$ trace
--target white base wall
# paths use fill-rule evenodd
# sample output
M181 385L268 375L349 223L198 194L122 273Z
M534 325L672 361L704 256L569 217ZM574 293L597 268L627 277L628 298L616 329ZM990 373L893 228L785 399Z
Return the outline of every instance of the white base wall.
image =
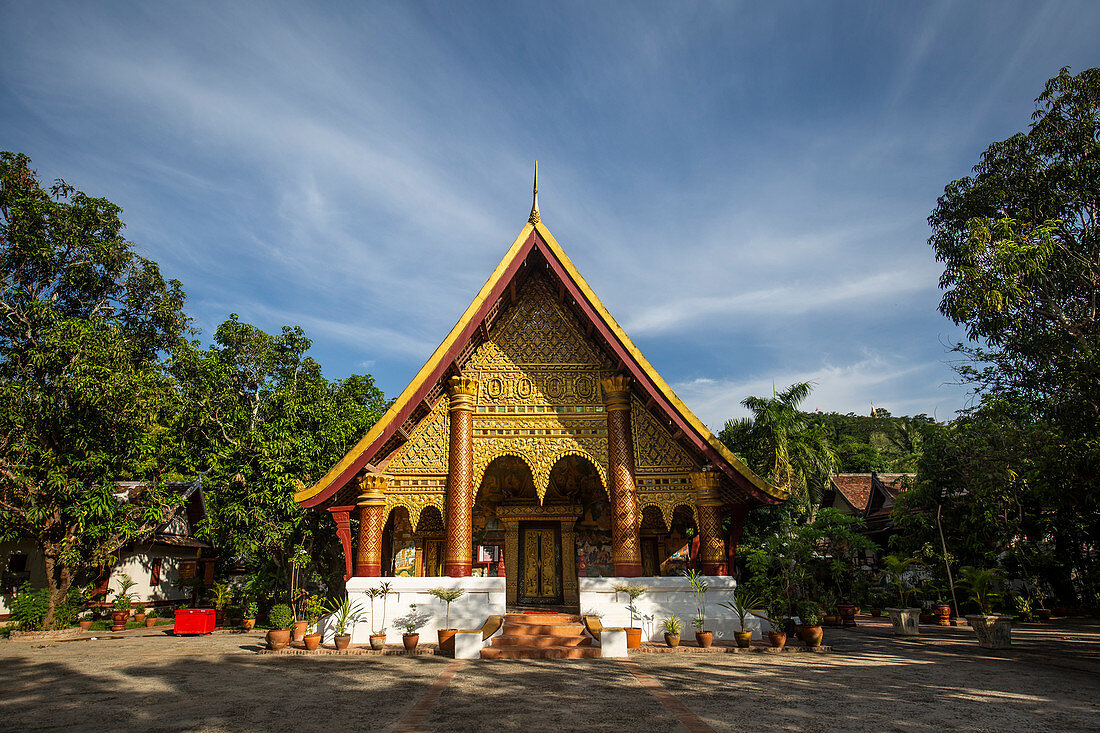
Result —
M628 627L632 625L628 608L629 597L624 593L615 593L615 585L642 585L648 588L647 592L638 598L635 604L642 619L637 623L643 630L642 639L653 641L663 641L662 619L673 615L681 620L683 638L690 640L695 636L692 621L697 612L690 584L685 577L673 577L593 578L579 578L580 614L601 614L604 627ZM705 610L706 629L713 632L715 640L723 639L732 640L734 631L741 631L739 621L734 613L720 604L731 599L736 583L735 578L724 576L705 576L708 587ZM752 630L754 640L771 629L767 622L750 615L746 620L747 630Z
M365 594L365 590L389 582L390 592L385 602L385 619L387 643L400 643L404 629L397 620L410 613L412 604L417 605L416 612L425 622L418 632L422 643L436 643L438 629L445 627L446 604L427 593L432 588L462 588L466 593L450 605L450 627L458 629L480 629L489 615L506 613L506 578L478 577L457 578L443 577L387 577L377 578L353 577L345 583L349 597L360 604L363 612L351 630L353 644L368 644L371 631L371 601ZM325 642L329 642L335 632L330 617L318 623ZM382 625L382 600L374 599L375 628Z

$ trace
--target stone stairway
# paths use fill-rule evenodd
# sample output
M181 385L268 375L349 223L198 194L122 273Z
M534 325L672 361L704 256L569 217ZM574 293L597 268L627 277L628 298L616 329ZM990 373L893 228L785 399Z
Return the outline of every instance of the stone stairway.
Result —
M580 616L558 613L521 613L505 615L502 634L492 638L491 646L481 649L481 659L548 659L571 658L600 658L600 649L592 644L593 639L585 633Z

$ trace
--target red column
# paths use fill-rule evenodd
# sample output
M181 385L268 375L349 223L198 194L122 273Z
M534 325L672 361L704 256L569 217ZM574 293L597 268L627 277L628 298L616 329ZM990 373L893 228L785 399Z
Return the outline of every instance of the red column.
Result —
M452 577L467 577L471 575L472 546L472 512L474 500L473 479L472 422L478 387L477 380L464 377L452 377L449 382L449 456L447 489L445 501L446 514L445 519L446 541L444 568L445 575Z
M608 453L610 489L613 516L612 535L613 562L615 575L622 577L636 577L642 575L639 538L639 521L635 480L635 469L630 410L630 378L626 376L616 376L601 380L608 428Z
M749 508L748 504L738 504L733 507L730 516L730 527L728 543L727 562L729 573L735 577L737 576L736 564L735 563L737 546L743 531Z
M726 575L724 544L721 529L721 509L723 502L719 493L720 478L718 473L713 471L692 472L691 479L696 492L696 506L698 518L699 556L700 572L705 575Z
M340 540L343 551L345 563L345 572L344 581L350 579L353 570L351 540L350 513L356 508L353 506L340 506L327 508L337 528L337 536Z
M358 503L360 520L359 529L359 543L356 562L356 575L362 577L379 577L381 573L381 550L385 501L384 495L387 484L386 478L380 475L368 474L359 480L360 494Z

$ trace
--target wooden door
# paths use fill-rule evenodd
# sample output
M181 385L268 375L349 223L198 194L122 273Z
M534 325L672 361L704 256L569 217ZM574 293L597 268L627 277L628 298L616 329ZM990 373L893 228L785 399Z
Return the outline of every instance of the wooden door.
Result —
M558 550L558 530L551 526L526 526L521 529L522 561L523 572L522 583L519 594L524 601L538 603L553 603L559 601L561 592L560 561Z

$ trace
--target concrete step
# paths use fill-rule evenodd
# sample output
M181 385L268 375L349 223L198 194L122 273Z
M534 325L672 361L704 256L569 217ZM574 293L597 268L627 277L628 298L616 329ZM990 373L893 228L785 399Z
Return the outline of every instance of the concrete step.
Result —
M527 614L506 614L504 619L505 623L510 623L520 625L547 625L570 624L582 623L581 617L573 614L545 613L531 613Z
M591 646L592 638L575 635L564 636L560 635L516 635L504 634L492 638L492 647L506 648L527 647L545 647L560 646L564 647Z
M588 646L550 646L548 647L488 647L481 650L481 659L565 659L600 658L600 648Z
M545 635L556 636L581 636L584 632L583 624L562 624L550 625L516 624L505 623L502 630L503 635L518 636L541 636Z

